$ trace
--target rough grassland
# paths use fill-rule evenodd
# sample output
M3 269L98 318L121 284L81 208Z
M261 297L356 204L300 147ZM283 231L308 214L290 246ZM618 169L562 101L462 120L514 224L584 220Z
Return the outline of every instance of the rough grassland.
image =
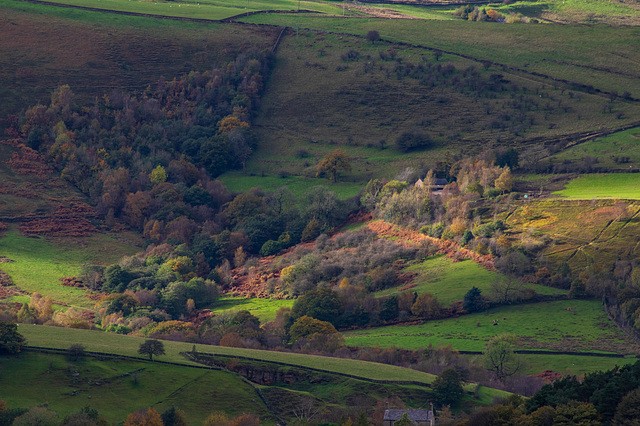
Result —
M223 411L234 416L247 412L257 413L266 424L274 423L266 407L256 395L252 387L237 376L227 372L159 364L142 361L118 360L97 360L88 356L77 362L70 363L64 356L32 353L26 353L18 357L0 357L0 397L12 408L26 408L44 403L59 414L61 418L88 405L96 409L112 424L123 422L128 414L150 406L161 413L172 406L184 411L190 424L201 424L212 411ZM135 380L130 373L137 371Z
M350 331L344 333L347 344L358 346L371 346L378 345L382 347L395 346L410 349L420 349L429 345L450 344L456 350L480 351L491 337L503 333L515 333L519 338L519 349L543 349L559 351L597 351L619 353L633 353L638 347L610 322L602 309L599 301L588 301L570 300L502 307L464 316L458 318L427 322L421 325L389 326L365 330ZM493 325L493 319L498 319L498 325ZM574 311L567 311L570 306Z
M85 263L95 262L107 264L115 262L125 255L134 254L138 249L129 244L124 243L104 234L95 234L91 237L60 241L49 241L43 238L29 238L21 236L17 231L13 230L0 240L0 254L11 259L13 263L0 263L0 269L9 274L17 287L30 293L37 292L50 297L55 301L63 302L73 306L89 307L96 303L85 297L85 290L61 286L59 278L77 275L81 266Z
M613 114L620 109L631 112L637 108L634 104L617 100L611 113L603 113L603 107L609 100L603 96L583 93L578 96L562 87L555 88L546 80L492 66L485 70L479 62L446 54L437 62L442 66L453 63L459 71L474 65L485 79L498 72L518 87L528 87L529 100L539 105L526 113L534 117L533 126L525 132L514 137L514 133L496 128L497 112L512 105L512 95L519 99L519 94L499 93L495 99L474 99L473 93L454 92L451 88L421 84L421 80L408 77L398 79L394 71L399 65L395 61L381 60L379 56L393 46L385 43L370 44L364 40L343 35L319 34L301 30L285 36L278 50L275 65L255 123L260 145L247 164L249 172L259 176L265 173L271 176L282 173L309 178L315 176L317 162L330 151L339 148L345 149L352 159L352 171L342 173L342 181L366 181L374 177L392 178L405 167L419 169L442 158L446 151L464 151L470 155L488 144L512 144L520 140L537 136L552 136L621 125L631 119L616 119ZM424 132L435 141L429 150L413 152L409 157L393 149L393 142L405 131ZM403 32L399 23L382 21L360 28L360 22L369 21L344 19L331 22L357 21L352 28L348 22L336 30L364 34L369 29ZM425 60L435 62L433 51L396 45L394 49L400 60L420 64ZM346 61L341 57L350 51L358 52L360 60ZM416 32L432 31L428 24L411 24ZM469 46L456 46L455 51L466 54ZM333 29L329 23L322 28ZM540 96L532 95L541 89Z
M508 207L500 218L505 218L509 228L509 237L516 239L520 239L532 244L546 237L552 243L547 245L543 252L552 272L561 262L567 262L573 271L578 272L588 266L595 271L604 270L612 270L614 263L622 256L628 258L637 256L638 242L640 235L640 221L638 217L640 206L637 202L629 202L623 216L619 217L614 205L614 200L573 201L554 199L521 203Z
M640 174L627 174L618 173L614 174L605 174L583 175L569 182L564 190L555 192L552 194L574 199L593 199L597 198L635 200L640 199Z
M329 372L343 373L369 379L399 381L413 381L425 383L430 383L434 380L435 376L409 369L395 366L369 362L291 353L202 345L195 345L198 352L231 356L241 356L253 358L267 362L282 362L302 367L314 368ZM75 343L82 342L88 351L103 352L138 357L137 350L139 346L146 339L138 337L93 331L69 329L43 326L36 326L21 324L19 330L27 340L29 345L35 346L65 349ZM164 341L166 355L159 358L161 360L193 365L190 361L185 360L179 353L183 351L191 351L194 344L178 342Z
M402 271L406 273L418 273L412 282L418 285L408 290L419 293L429 292L437 297L441 304L448 305L453 302L463 300L465 293L473 286L479 288L486 295L491 283L500 279L501 274L487 270L470 260L466 260L454 263L442 254L428 259L421 263L407 267ZM544 286L531 284L526 284L525 287L532 288L539 294L562 294L566 291ZM384 296L399 293L402 286L377 292L376 297Z
M605 167L608 169L627 170L632 167L637 167L640 162L640 128L635 128L615 133L601 138L597 138L570 148L553 155L551 158L554 163L561 163L568 160L581 164L585 157L592 157L598 160L596 167ZM621 157L628 157L628 162L620 162L616 163L615 159L620 160Z
M246 22L272 24L364 35L370 30L378 30L383 40L407 42L465 54L480 59L508 65L596 87L608 91L615 90L620 94L627 90L636 97L640 96L640 85L637 62L640 58L640 53L635 43L640 33L640 27L613 28L604 26L537 25L533 24L519 25L508 25L482 22L405 20L363 19L351 19L274 15L257 15L241 19ZM574 123L583 128L590 123Z

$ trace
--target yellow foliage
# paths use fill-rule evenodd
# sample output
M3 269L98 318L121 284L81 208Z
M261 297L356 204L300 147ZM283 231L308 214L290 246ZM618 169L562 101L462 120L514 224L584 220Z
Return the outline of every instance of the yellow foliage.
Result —
M461 235L462 234L467 230L467 226L464 220L460 218L454 218L450 226L451 231L455 234L457 235Z

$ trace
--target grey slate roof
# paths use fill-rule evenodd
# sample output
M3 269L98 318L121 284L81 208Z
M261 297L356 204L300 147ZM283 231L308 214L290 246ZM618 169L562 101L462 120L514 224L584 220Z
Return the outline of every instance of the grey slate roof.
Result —
M396 421L401 419L404 413L408 413L407 414L410 420L415 421L427 421L431 420L432 411L428 410L404 409L386 409L383 421Z

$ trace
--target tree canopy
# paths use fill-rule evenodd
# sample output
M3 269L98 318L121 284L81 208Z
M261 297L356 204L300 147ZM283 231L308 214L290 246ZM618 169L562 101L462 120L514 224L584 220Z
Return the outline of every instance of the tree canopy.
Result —
M15 323L0 320L0 353L7 353L12 354L19 353L26 342L24 337L17 331L18 327Z
M165 354L164 344L158 340L149 339L142 343L138 349L138 353L142 355L148 355L150 360L152 360L153 355L159 356Z

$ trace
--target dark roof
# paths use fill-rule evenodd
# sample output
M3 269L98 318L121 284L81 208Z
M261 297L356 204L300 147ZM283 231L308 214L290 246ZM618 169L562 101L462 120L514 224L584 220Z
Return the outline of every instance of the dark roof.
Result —
M432 413L430 410L403 409L386 409L383 421L396 421L401 419L404 413L408 413L407 414L410 420L415 421L428 421L431 419Z
M436 178L434 181L434 185L441 185L443 186L449 184L448 180L443 178Z

